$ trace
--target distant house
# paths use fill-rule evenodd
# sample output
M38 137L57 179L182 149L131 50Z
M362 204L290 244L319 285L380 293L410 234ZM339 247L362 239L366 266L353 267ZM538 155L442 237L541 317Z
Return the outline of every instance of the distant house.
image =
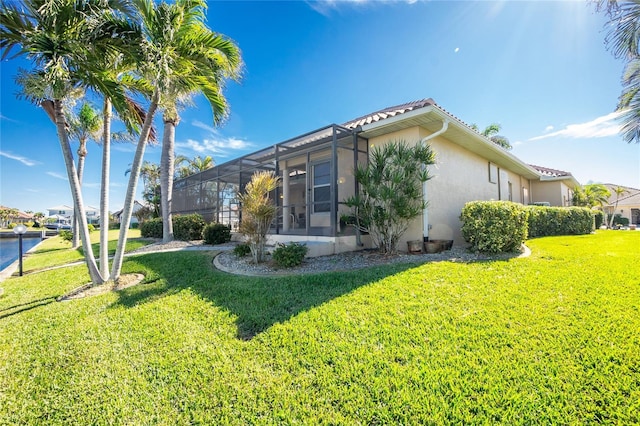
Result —
M357 193L357 184L352 172L356 165L368 162L370 150L394 140L416 143L422 140L429 144L436 154L436 164L428 168L433 178L425 184L423 194L428 206L411 225L398 245L400 249L407 248L406 241L426 238L454 240L457 245L464 244L459 216L465 203L475 200L507 200L524 204L543 202L558 206L570 205L573 190L578 184L570 173L528 165L475 130L431 99L425 99L383 109L339 125L333 124L219 165L203 172L175 181L173 195L173 214L200 213L207 221L221 221L237 208L236 193L242 192L256 171L273 171L280 179L280 186L271 194L280 214L271 226L270 242L306 241L326 244L330 248L321 254L337 253L366 247L370 243L340 226L340 216L351 211L342 201ZM242 205L236 215L242 220Z
M138 201L136 200L133 207L131 220L130 221L129 227L133 224L137 224L140 222L139 221L135 214L142 208L144 207L144 205ZM120 209L112 214L117 223L121 223L122 215L124 209Z
M532 194L538 204L548 202L550 206L571 206L575 188L580 186L579 182L569 172L533 165L529 165L540 174L540 179L532 181Z
M48 215L51 218L55 217L57 219L67 219L70 223L73 219L74 213L74 208L70 206L66 205L59 205L47 209ZM99 224L99 210L94 207L90 206L85 206L85 212L88 224Z
M626 191L618 197L615 192L615 189L620 185L608 184L604 184L610 192L611 194L606 205L602 209L608 214L619 214L623 217L628 219L630 224L640 225L640 190L634 188L623 186L619 186ZM616 198L618 202L616 208Z
M34 220L33 214L29 214L18 210L16 214L10 215L6 220L0 219L1 223L0 222L0 227L5 227L9 223L21 223L23 224ZM4 206L0 206L0 210L12 210Z

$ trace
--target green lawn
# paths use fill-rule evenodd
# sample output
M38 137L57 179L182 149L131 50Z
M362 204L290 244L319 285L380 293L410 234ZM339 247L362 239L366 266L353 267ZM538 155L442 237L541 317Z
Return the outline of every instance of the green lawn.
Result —
M0 299L0 424L491 424L640 424L640 232L602 231L590 236L543 238L529 241L532 257L505 261L384 266L362 271L282 278L238 277L219 272L211 266L212 252L186 252L142 255L125 260L124 272L143 272L147 283L121 292L67 302L55 302L54 298L88 281L84 266L40 272L2 282L5 293Z
M62 239L61 237L57 236L47 239L38 245L36 249L24 258L24 262L23 269L25 273L46 268L84 260L82 248L76 249L71 249L71 243ZM140 238L140 231L136 229L130 229L128 232L128 238L125 251L131 251L143 246L151 243L152 241ZM109 230L109 241L108 250L110 255L114 254L116 249L119 230ZM96 258L99 254L99 231L95 231L90 234L92 245L92 249Z

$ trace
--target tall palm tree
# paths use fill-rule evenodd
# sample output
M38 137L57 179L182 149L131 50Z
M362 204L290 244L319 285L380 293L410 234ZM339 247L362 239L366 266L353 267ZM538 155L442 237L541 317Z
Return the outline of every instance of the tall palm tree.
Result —
M115 99L123 98L116 87L101 79L101 72L89 58L100 56L109 57L123 34L112 31L114 26L102 17L118 10L127 14L129 5L124 0L28 0L19 5L15 3L1 3L0 8L0 46L3 50L2 59L6 58L14 48L18 50L15 56L24 55L33 61L34 69L27 75L41 80L42 94L35 96L25 96L31 101L43 107L56 126L75 209L78 213L81 225L79 229L89 274L93 283L100 285L105 279L98 269L91 247L82 194L69 142L68 124L64 112L64 103L74 91L88 87L98 87Z
M163 222L163 241L173 240L172 220L171 215L175 156L174 152L175 138L175 130L180 120L179 107L188 102L192 95L202 93L212 107L214 124L218 124L228 115L228 105L222 92L226 78L239 78L242 63L239 49L232 41L221 35L213 32L205 25L207 4L205 0L179 0L171 4L163 2L154 7L152 0L135 0L141 14L147 42L147 51L153 55L153 61L149 61L146 75L150 75L161 96L160 104L163 110L163 130L161 164L161 182Z
M81 106L77 114L69 114L68 119L71 135L77 138L79 146L77 152L77 173L80 186L82 186L84 167L87 154L87 142L90 138L97 141L100 137L99 132L102 125L102 121L100 116L96 110L91 107L88 103L84 102ZM75 248L79 247L78 218L77 211L74 215L74 230L72 240L72 247Z
M609 228L613 227L613 223L615 215L615 213L617 210L618 205L620 196L621 196L628 192L626 188L619 186L614 187L616 188L612 188L613 191L616 196L615 204L613 210L611 214L609 225Z

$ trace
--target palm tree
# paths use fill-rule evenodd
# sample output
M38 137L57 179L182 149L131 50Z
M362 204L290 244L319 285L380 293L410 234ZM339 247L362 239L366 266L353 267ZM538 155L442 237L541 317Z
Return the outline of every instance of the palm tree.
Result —
M101 71L91 59L99 56L110 57L123 34L114 31L114 23L104 17L113 15L113 11L128 12L127 1L112 0L108 2L97 0L28 0L20 6L12 3L3 3L0 7L0 46L3 50L2 59L6 58L14 48L18 49L17 55L29 56L35 66L34 71L22 73L24 77L31 81L39 80L39 86L43 89L39 94L25 95L27 99L42 107L55 124L66 168L75 210L78 214L81 225L79 229L89 274L94 285L102 283L105 279L99 271L90 245L88 228L81 189L69 142L68 124L64 112L64 104L73 93L88 87L97 87L114 99L122 98L116 87L101 78Z
M154 7L152 0L135 0L140 12L146 37L146 51L154 56L147 63L146 74L158 89L163 113L164 128L162 141L161 168L161 183L163 222L163 241L173 240L172 220L171 216L174 162L175 129L180 120L179 107L187 102L196 93L204 94L212 109L214 123L219 124L228 114L228 105L222 91L225 79L230 78L238 79L241 67L241 59L239 49L232 41L208 29L205 24L205 12L207 5L205 0L179 0L172 4L163 2Z
M622 77L623 89L618 103L617 110L622 112L620 119L622 123L621 134L628 143L640 143L640 43L638 34L640 33L640 1L597 0L597 6L600 11L604 9L609 18L607 25L608 33L605 39L606 43L612 50L613 55L617 58L623 58L627 63Z
M81 105L80 109L76 115L72 114L68 115L69 130L71 135L77 138L79 145L77 152L77 173L80 186L82 186L84 167L87 154L87 140L90 138L96 140L100 137L99 132L101 128L102 122L100 115L86 102ZM78 224L78 215L74 213L74 230L72 240L72 247L76 249L79 245Z
M601 207L608 202L608 199L611 195L607 187L602 184L589 184L582 187L577 187L574 191L572 202L574 206L580 206L592 208L597 207Z
M206 157L197 156L192 159L187 158L186 156L180 155L175 158L175 166L177 169L175 175L179 178L184 178L189 176L209 169L214 167L215 163L211 156L204 156Z
M629 191L625 188L620 186L616 186L616 187L612 189L616 196L615 204L613 210L611 214L609 225L609 228L612 228L615 215L615 213L617 210L618 205L620 196L628 192Z
M507 150L511 150L512 146L507 138L499 134L501 129L501 125L497 123L493 123L488 126L481 132L476 124L471 124L470 127L477 132L489 139L494 143L498 145Z

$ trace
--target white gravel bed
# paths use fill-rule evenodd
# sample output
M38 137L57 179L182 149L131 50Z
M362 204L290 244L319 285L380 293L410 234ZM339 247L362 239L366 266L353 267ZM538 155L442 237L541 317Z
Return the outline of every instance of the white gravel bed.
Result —
M215 266L226 272L244 275L260 276L267 275L279 275L313 273L336 271L346 271L393 263L414 263L419 264L436 261L446 261L463 262L502 259L507 259L522 256L523 253L504 254L491 256L473 253L464 248L455 247L450 250L435 254L411 254L401 253L390 256L381 255L377 251L367 250L305 259L301 265L291 268L280 268L273 263L270 255L266 255L266 261L260 264L252 264L251 255L239 258L230 251L226 251L218 255L215 259Z

